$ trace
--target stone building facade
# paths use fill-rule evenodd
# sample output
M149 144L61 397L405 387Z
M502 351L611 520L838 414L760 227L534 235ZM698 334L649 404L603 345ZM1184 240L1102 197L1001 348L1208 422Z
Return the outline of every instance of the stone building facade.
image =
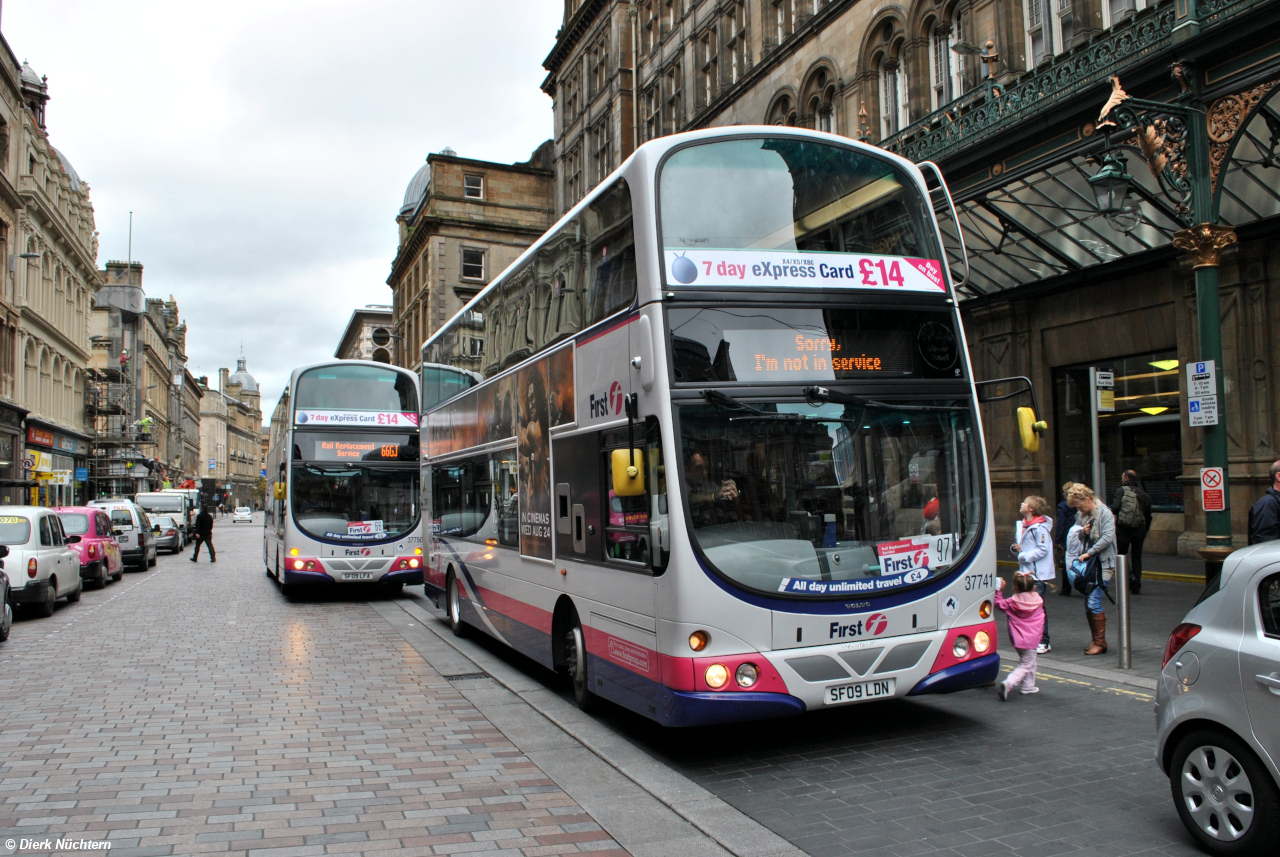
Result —
M262 416L258 383L247 370L245 357L240 356L235 374L224 368L219 370L218 390L209 390L207 377L198 379L203 393L200 425L202 469L200 477L214 480L217 487L216 494L228 509L238 506L251 506L262 501L259 483L261 448Z
M416 370L420 365L421 344L543 233L552 223L551 141L546 142L525 163L505 164L462 158L449 151L430 155L408 186L397 220L401 240L387 283L393 292L394 364Z
M1023 495L1056 497L1062 481L1084 480L1109 497L1123 469L1135 468L1157 504L1149 548L1189 556L1205 544L1206 520L1198 487L1205 431L1187 424L1185 365L1202 358L1195 270L1212 268L1220 280L1223 398L1229 478L1230 530L1242 545L1248 507L1266 486L1268 465L1280 455L1276 409L1280 347L1269 320L1280 312L1280 264L1274 236L1280 231L1280 47L1256 36L1280 26L1280 4L1266 0L913 0L566 0L563 26L544 63L555 116L556 211L564 212L646 139L682 130L737 124L783 124L814 128L880 145L913 161L936 161L950 185L972 265L960 303L977 378L1027 375L1033 380L1051 429L1038 453L1019 448L1010 406L983 406L999 537L1008 537ZM1128 157L1129 192L1114 210L1100 211L1090 182L1104 159ZM1091 415L1089 369L1111 371L1116 377L1116 411ZM1123 93L1148 101L1108 131L1098 117L1109 97ZM960 271L956 224L946 216L942 224L954 270Z
M394 322L393 306L367 305L354 311L341 337L334 356L341 359L369 360L391 364L395 343L393 338Z

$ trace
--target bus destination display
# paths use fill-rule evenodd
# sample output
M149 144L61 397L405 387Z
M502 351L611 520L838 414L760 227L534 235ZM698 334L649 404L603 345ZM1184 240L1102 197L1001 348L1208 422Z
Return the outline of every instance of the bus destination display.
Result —
M729 345L729 356L737 381L834 380L853 377L908 376L914 374L915 366L909 340L899 331L859 331L855 333L830 335L825 331L770 330L753 329L749 330L724 330L724 339Z
M418 457L417 443L410 445L411 437L385 434L371 435L338 434L294 435L298 454L303 460L323 462L415 461Z

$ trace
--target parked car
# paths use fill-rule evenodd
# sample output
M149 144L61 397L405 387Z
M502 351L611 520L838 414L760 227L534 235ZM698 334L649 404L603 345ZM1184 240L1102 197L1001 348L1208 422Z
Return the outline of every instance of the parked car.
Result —
M5 545L9 552L4 561L10 582L23 582L22 586L13 590L15 604L31 605L41 616L52 616L57 599L65 597L69 603L79 601L83 585L80 575L80 557L68 544L59 517L49 508L11 505L0 510L0 545Z
M179 553L185 545L183 535L178 522L174 517L167 515L158 515L151 518L153 532L157 551L166 550L172 553Z
M9 554L6 546L0 545L0 642L7 640L11 630L14 611L13 595L10 581L3 567L4 558Z
M143 570L156 564L156 548L151 523L144 510L131 501L123 499L94 500L88 505L104 509L110 517L114 534L120 546L125 567Z
M120 545L112 533L113 529L109 515L102 508L88 507L58 507L53 510L59 517L72 548L80 558L80 570L81 578L94 584L99 588L105 587L109 580L119 580L123 575L123 560Z
M1280 839L1280 540L1240 549L1228 557L1221 572L1169 638L1157 693L1157 759L1170 780L1174 803L1182 821L1201 847L1215 855L1273 855Z
M238 523L243 522L252 523L252 508L243 506L234 508L232 519L232 523Z

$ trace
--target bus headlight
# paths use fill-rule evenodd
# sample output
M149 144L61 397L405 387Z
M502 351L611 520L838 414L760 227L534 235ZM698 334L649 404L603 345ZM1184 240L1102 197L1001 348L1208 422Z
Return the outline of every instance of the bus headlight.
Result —
M968 657L970 646L970 641L968 637L962 635L956 638L953 647L953 653L956 658L962 659Z
M750 688L757 682L759 675L757 667L751 663L743 663L737 669L735 675L736 684L743 688Z
M729 677L729 670L722 664L717 663L710 666L706 669L704 677L707 685L713 689L719 689L723 687L727 684Z
M696 652L704 650L709 643L709 636L707 632L700 630L692 633L689 638L688 642L691 649Z
M303 560L297 559L293 563L295 570L303 570L305 564Z
M988 650L991 644L991 640L989 634L985 631L978 631L974 637L974 647L977 653L982 653Z
M992 602L988 600L989 601L983 601L980 606L979 613L980 618L985 619L989 618L992 613Z

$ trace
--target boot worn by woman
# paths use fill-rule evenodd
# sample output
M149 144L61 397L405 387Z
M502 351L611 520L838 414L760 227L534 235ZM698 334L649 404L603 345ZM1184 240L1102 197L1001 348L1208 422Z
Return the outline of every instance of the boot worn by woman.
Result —
M1107 650L1107 643L1105 637L1105 613L1092 614L1088 614L1090 628L1092 632L1092 644L1084 650L1083 654L1090 656L1105 654Z

